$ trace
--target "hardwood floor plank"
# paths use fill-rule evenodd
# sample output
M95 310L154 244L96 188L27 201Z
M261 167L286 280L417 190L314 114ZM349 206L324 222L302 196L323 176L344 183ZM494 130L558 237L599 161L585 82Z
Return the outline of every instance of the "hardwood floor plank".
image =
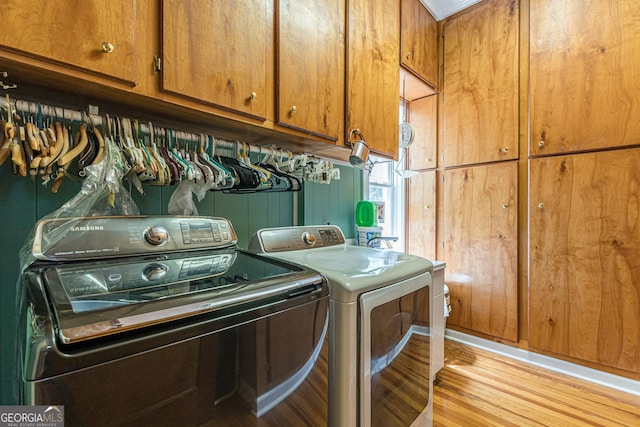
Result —
M445 367L438 375L434 388L434 426L589 426L640 426L640 397L560 374L496 354L447 339L445 343Z

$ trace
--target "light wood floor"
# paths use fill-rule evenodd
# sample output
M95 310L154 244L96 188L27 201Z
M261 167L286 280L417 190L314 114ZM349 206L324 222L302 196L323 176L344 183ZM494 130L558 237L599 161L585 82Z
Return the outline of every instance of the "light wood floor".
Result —
M556 426L560 427L577 426L640 426L640 397L614 390L553 372L446 339L445 344L445 368L439 372L434 388L434 426L461 427L482 426Z

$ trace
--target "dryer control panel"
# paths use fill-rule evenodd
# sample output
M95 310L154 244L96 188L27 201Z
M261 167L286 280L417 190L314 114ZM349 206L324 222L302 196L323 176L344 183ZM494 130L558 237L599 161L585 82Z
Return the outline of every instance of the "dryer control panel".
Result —
M337 226L333 225L323 225L321 226L304 226L260 229L252 238L249 245L249 251L255 253L270 253L288 251L294 251L317 248L341 245L345 245L346 241L341 229Z

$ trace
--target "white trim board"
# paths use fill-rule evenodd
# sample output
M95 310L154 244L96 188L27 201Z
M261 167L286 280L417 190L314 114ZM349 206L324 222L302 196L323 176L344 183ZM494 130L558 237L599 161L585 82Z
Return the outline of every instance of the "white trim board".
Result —
M456 331L446 329L445 338L495 353L523 362L546 369L624 392L638 396L640 396L640 381L636 381L631 379L586 367L580 365L499 343Z

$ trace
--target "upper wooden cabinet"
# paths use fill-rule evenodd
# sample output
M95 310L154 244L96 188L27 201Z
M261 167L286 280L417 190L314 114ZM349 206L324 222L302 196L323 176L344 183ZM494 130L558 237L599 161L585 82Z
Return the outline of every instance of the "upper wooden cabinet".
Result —
M350 0L348 14L348 75L346 97L347 110L346 121L346 133L355 128L359 129L372 152L396 158L398 150L399 94L399 68L397 60L399 51L399 0L382 1L358 0Z
M436 88L438 84L438 46L437 23L431 14L419 0L401 0L401 43L400 58L401 64L429 83L432 87Z
M444 199L443 219L444 223L443 260L447 263L445 280L450 289L452 308L448 323L467 329L516 342L518 335L518 197L518 162L510 161L470 167L445 170L443 183Z
M636 377L640 369L640 342L638 338L638 320L640 316L640 171L640 148L538 158L530 161L530 188L529 329L529 344L534 348L633 372Z
M2 29L0 33L0 50L14 51L24 56L115 80L133 86L136 80L135 69L135 0L114 0L108 3L100 0L68 0L63 2L42 0L25 1L17 0L4 0L2 6Z
M276 112L278 124L336 141L342 138L344 126L345 56L345 0L330 0L319 2L315 0L279 0L278 4L277 53L277 103Z
M240 0L232 2L220 0L213 1L197 0L164 0L162 6L162 87L164 91L190 98L265 121L268 102L272 102L273 91L268 92L268 87L272 82L267 75L267 55L273 55L273 48L267 46L273 30L273 6L271 2L259 0Z
M437 167L437 96L430 96L410 102L410 110L409 121L414 126L415 132L415 137L414 142L408 147L408 164L410 170L431 169Z
M596 2L586 2L579 0L556 1L548 0L530 0L530 90L531 136L530 153L536 155L587 150L618 146L635 145L640 143L640 105L638 101L640 74L638 55L640 51L640 38L638 34L638 18L640 14L640 2L631 0L620 1L608 0Z
M519 21L518 2L514 0L494 0L481 3L479 7L448 21L445 25L444 44L444 124L443 128L444 148L444 162L446 166L480 163L518 158L519 71L518 41Z

